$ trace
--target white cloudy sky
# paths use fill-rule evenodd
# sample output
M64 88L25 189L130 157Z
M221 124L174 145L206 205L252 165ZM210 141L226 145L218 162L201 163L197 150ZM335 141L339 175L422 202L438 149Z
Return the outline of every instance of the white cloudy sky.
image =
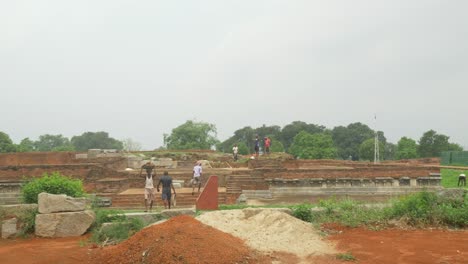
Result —
M383 131L389 140L396 143L403 135L417 139L430 128L451 137L451 141L468 148L468 15L468 1L464 0L380 0L228 1L134 1L108 0L54 1L17 0L0 2L0 131L4 131L17 143L26 136L34 139L43 134L60 134L69 137L88 131L106 131L116 139L131 138L141 143L146 150L162 146L163 134L190 119L212 123L217 126L219 140L226 140L235 130L245 126L278 125L283 126L295 120L324 125L330 128L355 122L362 122ZM373 113L377 114L378 122L374 124Z

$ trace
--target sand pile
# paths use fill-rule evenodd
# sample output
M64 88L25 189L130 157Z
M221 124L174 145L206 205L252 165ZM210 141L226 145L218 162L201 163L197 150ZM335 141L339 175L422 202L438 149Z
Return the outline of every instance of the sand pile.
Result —
M231 235L223 232L201 223L192 217L183 215L174 217L163 223L145 228L127 240L118 245L105 248L99 251L93 258L93 263L106 263L110 264L123 263L250 263L256 263L257 261L249 257L250 250L242 240Z
M280 251L294 254L302 258L312 255L331 254L336 253L333 246L323 241L311 224L302 221L286 213L271 209L262 209L249 208L241 210L231 210L207 212L196 218L206 224L245 240L250 247L259 251L268 252Z

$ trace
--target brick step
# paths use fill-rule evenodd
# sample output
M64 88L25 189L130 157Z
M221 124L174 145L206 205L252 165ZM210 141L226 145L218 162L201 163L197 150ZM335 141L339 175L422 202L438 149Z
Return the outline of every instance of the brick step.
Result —
M132 194L130 195L116 195L112 196L112 206L110 207L117 208L127 208L125 207L134 208L144 208L144 199L143 195L139 194ZM185 194L177 194L177 207L181 206L184 207L191 207L195 205L196 200L199 196L197 194L193 195L184 193ZM218 203L223 204L225 203L226 197L225 193L223 193L218 196ZM156 196L156 204L162 204L160 196Z
M0 193L0 199L5 198L12 198L21 197L21 193L17 193L10 192L6 193Z
M19 204L21 203L21 199L11 198L8 198L4 199L0 199L0 205L6 205Z

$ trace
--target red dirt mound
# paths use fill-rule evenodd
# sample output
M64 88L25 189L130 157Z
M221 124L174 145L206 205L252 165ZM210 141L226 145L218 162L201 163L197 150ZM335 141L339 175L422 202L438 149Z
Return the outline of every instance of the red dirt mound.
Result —
M93 258L93 263L105 263L109 264L124 263L237 263L257 263L250 255L250 248L247 247L242 240L233 236L203 224L192 217L183 215L172 218L163 223L146 228L142 230L127 240L118 245L99 250Z

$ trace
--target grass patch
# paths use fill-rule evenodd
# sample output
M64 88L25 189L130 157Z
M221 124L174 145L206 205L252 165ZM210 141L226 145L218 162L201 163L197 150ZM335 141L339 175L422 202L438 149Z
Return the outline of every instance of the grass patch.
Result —
M325 223L338 223L344 226L355 227L363 225L372 230L379 230L386 227L391 220L403 221L408 225L421 227L428 226L445 226L459 228L468 227L468 191L452 190L452 192L439 195L435 193L425 191L406 196L393 200L389 206L381 208L369 208L362 203L351 199L330 199L322 200L316 205L306 203L292 207L293 215L297 218L318 225ZM311 210L318 205L318 210Z
M352 254L348 252L349 253L340 253L336 255L336 258L343 261L349 261L353 262L357 260Z
M18 231L18 236L21 237L28 237L29 235L34 233L35 229L35 222L36 214L38 214L38 210L36 209L28 209L22 211L17 214L18 221L20 224L20 228Z
M291 207L294 216L304 221L311 222L316 224L329 223L338 223L345 226L354 227L361 225L378 226L385 225L387 212L381 208L368 208L360 202L348 198L342 199L331 198L332 199L320 200L317 205L307 203ZM318 210L312 211L313 207L318 207Z
M448 188L460 188L456 185L458 185L458 178L461 173L463 173L468 176L468 170L459 169L461 170L453 169L441 169L441 175L442 179L441 183L443 187ZM468 189L468 186L465 186L464 189Z
M109 210L104 209L100 210L96 210L96 220L93 226L91 239L94 243L106 245L111 244L115 244L127 239L134 234L143 228L144 224L142 220L135 218L127 218L121 210Z

